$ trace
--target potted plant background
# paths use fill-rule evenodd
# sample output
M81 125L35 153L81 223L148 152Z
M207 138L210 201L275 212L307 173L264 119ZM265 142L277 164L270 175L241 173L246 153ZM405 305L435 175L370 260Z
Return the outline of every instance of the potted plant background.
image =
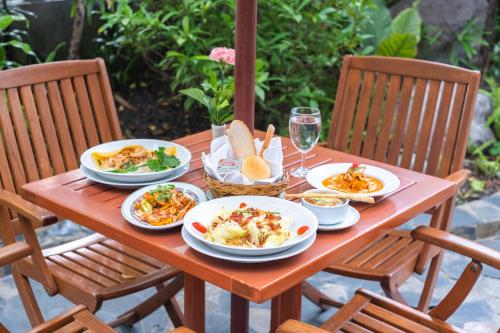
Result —
M201 84L201 88L190 88L181 90L180 92L197 101L206 107L208 111L212 130L212 138L216 138L224 135L227 122L232 121L233 115L234 78L227 74L235 64L235 53L234 49L219 47L212 50L209 56L210 60L217 62L220 75L220 79L215 71L208 72L208 78Z

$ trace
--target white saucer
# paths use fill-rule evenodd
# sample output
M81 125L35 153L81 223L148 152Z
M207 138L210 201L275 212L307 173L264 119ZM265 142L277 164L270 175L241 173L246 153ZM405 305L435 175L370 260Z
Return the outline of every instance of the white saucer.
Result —
M234 262L251 264L252 263L261 263L283 259L291 257L306 251L314 242L316 238L316 233L305 241L284 251L270 255L256 256L251 256L231 254L219 251L204 244L190 235L185 226L183 226L181 234L186 244L196 251L211 257Z
M338 230L348 228L352 226L358 222L360 218L360 215L358 211L354 208L350 206L349 207L348 211L344 220L339 223L332 224L328 225L324 224L321 224L321 221L319 221L318 230L323 231L327 231Z
M184 175L189 170L190 166L189 164L184 167L177 172L162 179L157 180L148 182L133 183L129 183L113 181L103 178L98 175L92 171L88 169L82 164L80 167L80 170L84 176L93 181L110 186L127 189L137 189L146 186L160 184L166 182L171 181L180 177Z

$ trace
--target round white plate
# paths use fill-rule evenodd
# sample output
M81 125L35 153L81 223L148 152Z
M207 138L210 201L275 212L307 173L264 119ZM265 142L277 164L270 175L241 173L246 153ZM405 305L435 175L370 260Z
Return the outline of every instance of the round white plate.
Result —
M143 194L154 189L159 185L174 185L195 200L197 206L202 202L206 201L205 193L199 188L191 184L178 182L168 182L144 187L132 193L126 198L121 207L122 216L130 223L138 227L153 230L163 230L173 228L182 224L184 220L180 220L170 224L162 226L153 226L141 220L135 215L133 207L135 201L142 197Z
M139 182L149 182L167 177L177 172L190 163L191 157L191 152L185 147L172 142L160 140L148 139L130 139L105 143L91 148L85 151L80 158L81 164L91 171L95 173L101 177L112 181L124 183ZM106 152L115 151L130 145L140 145L150 150L155 150L161 147L167 148L172 146L176 146L176 156L180 161L180 165L176 168L157 172L139 173L116 173L100 170L91 156L93 152Z
M208 246L224 252L232 254L252 256L267 255L283 251L300 243L305 241L316 233L318 222L316 216L309 210L297 203L278 198L262 196L232 196L215 199L205 202L195 207L188 212L184 219L186 228L190 235L194 237ZM198 222L207 227L212 221L215 216L224 208L230 211L239 208L241 203L245 203L250 207L281 213L282 217L289 217L291 221L289 229L291 237L280 246L261 248L245 248L229 246L214 243L205 239L203 234L194 228L192 222ZM297 229L303 226L307 226L310 228L302 235L297 235Z
M185 225L182 229L182 236L187 245L196 251L211 257L234 262L251 264L254 263L260 263L284 259L297 255L307 250L314 242L316 238L316 233L313 233L312 237L307 238L307 240L282 252L264 256L250 256L231 254L215 250L214 248L207 246L189 234Z
M306 178L309 184L318 189L325 189L340 193L344 193L325 187L322 183L322 181L327 178L341 173L345 173L351 167L352 163L335 163L331 164L327 164L316 167L309 171ZM400 179L393 173L381 168L369 165L361 164L366 167L365 175L379 179L383 184L383 188L381 190L365 194L363 195L375 196L379 196L387 194L394 191L400 187Z
M80 170L84 176L93 181L110 186L127 189L136 189L151 185L160 184L166 182L171 181L178 178L182 176L189 171L189 164L185 166L179 170L175 173L168 176L162 179L157 180L148 182L132 183L111 181L107 179L101 177L93 172L89 170L82 164L80 167Z
M348 228L352 226L358 222L360 218L360 215L358 211L354 208L350 206L349 207L348 211L344 220L339 223L326 225L319 224L318 226L318 230L323 231L330 231L343 229Z

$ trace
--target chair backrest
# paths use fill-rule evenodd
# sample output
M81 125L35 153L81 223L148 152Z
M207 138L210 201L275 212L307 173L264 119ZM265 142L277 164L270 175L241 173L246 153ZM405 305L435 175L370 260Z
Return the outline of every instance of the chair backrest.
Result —
M480 79L479 72L427 61L409 59L371 56L367 57L345 56L338 87L327 144L327 147L437 176L444 177L463 167L468 135L473 113Z
M105 142L121 138L121 132L108 76L102 59L65 61L27 66L0 72L0 188L19 193L21 186L26 183L78 168L80 155L89 147Z

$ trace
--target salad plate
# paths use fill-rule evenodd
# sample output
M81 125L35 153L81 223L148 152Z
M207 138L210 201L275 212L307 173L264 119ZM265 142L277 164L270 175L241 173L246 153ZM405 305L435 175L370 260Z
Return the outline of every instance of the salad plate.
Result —
M234 196L215 199L203 203L190 210L184 218L184 226L190 235L207 246L226 253L238 255L255 256L268 255L284 251L306 241L315 235L318 224L316 216L310 211L297 203L278 198L261 196Z
M95 182L114 187L126 189L138 189L146 186L158 184L174 180L182 176L189 171L190 165L186 165L175 173L169 175L164 178L157 180L147 182L143 182L133 183L128 182L112 181L108 179L104 178L89 170L82 164L80 168L81 173L87 178Z
M198 252L211 257L233 262L249 264L261 263L285 259L295 256L305 251L312 246L316 238L316 233L299 244L281 252L262 256L250 256L234 254L219 251L201 242L190 234L187 230L186 226L184 225L181 233L184 240L189 247Z
M173 228L182 224L187 212L206 200L205 193L199 188L191 184L178 182L168 182L144 187L132 193L126 198L121 207L122 216L131 224L138 227L153 230L163 230Z
M348 205L348 209L346 214L344 218L341 222L333 224L319 224L318 226L318 230L321 231L331 231L345 229L350 227L354 225L359 221L360 217L360 215L358 211L354 208Z
M398 189L400 185L400 181L398 177L391 172L381 168L369 165L354 163L333 163L319 166L310 170L306 177L307 182L316 189L328 190L340 193L353 193L372 196L381 196L392 192Z
M190 163L192 155L190 151L185 147L175 143L167 141L151 139L130 139L110 142L98 145L87 150L83 153L80 159L82 165L102 178L115 182L128 183L143 183L163 179L176 173Z

